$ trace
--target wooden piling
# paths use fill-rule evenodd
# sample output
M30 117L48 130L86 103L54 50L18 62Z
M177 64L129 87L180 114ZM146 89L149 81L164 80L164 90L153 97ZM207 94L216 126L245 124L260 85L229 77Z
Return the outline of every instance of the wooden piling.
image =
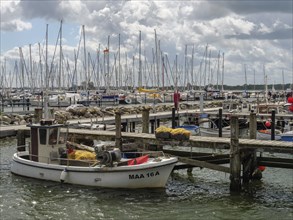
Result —
M275 122L276 124L275 110L272 110L271 115L272 122L271 123L271 140L275 140Z
M253 174L257 168L257 161L256 150L248 149L246 149L246 150L242 152L242 156L243 174L242 173L243 178L243 182L244 184L249 183L249 181L253 178ZM256 139L257 124L256 117L256 113L252 110L250 114L249 123L249 131L250 139Z
M149 110L150 109L146 108L142 111L142 133L149 133Z
M176 111L175 113L176 109L174 108L172 108L172 129L176 128L175 127L175 115Z
M222 137L222 110L220 107L219 112L219 119L218 123L219 133L219 137Z
M121 126L121 113L120 111L116 111L115 114L115 124L116 128L115 143L115 147L120 149L122 152L122 141Z
M155 120L150 120L151 126L151 133L153 134L155 131Z
M256 113L255 113L252 111L251 110L249 121L249 131L250 139L256 139L257 124L256 117Z
M160 119L156 119L156 128L160 127Z
M230 150L230 190L233 192L240 192L241 188L241 160L239 146L239 126L238 117L233 115L232 114L231 121L231 131Z

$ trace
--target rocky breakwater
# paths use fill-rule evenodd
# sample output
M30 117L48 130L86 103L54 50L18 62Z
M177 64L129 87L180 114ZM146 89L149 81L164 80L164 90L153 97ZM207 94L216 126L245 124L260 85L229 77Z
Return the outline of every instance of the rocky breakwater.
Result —
M3 112L0 116L0 123L2 126L9 125L24 125L30 123L32 119L35 116L32 114L28 114L24 115L18 114L3 114Z

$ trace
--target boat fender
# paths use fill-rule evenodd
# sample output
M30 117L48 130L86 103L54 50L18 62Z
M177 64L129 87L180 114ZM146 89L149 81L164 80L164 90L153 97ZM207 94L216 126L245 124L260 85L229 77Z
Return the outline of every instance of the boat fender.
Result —
M64 183L68 175L68 172L66 168L61 172L60 178L60 182L63 183Z

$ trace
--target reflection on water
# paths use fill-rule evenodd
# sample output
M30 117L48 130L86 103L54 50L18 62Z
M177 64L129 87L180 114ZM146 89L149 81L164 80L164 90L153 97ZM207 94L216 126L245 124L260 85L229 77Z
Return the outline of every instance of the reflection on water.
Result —
M31 179L13 175L8 171L10 159L16 148L14 146L16 142L14 139L2 139L0 143L0 159L1 163L0 178L0 213L1 219L232 219L292 219L293 201L292 191L293 181L292 170L267 168L264 173L264 178L260 181L255 181L244 188L241 194L230 194L229 189L229 175L205 169L194 168L191 175L187 174L186 170L175 171L170 178L165 189L145 189L141 190L109 189L77 186Z

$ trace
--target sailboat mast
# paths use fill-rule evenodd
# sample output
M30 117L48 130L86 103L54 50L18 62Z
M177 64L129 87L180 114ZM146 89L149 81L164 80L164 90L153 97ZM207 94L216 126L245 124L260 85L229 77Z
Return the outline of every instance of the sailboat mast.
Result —
M263 71L264 77L264 81L265 95L265 101L267 105L268 103L268 93L267 80L267 76L265 72L265 65L263 65Z
M244 87L246 93L247 90L247 77L246 68L246 64L244 64L244 68L245 78L245 86Z
M255 72L255 68L254 71L254 92L255 90L255 74L256 76Z
M223 88L224 80L224 51L223 53L222 56L223 54L222 68L222 86L221 90L224 91L224 86Z
M120 46L121 42L120 37L120 32L119 35L118 40L119 38L118 45L118 77L116 79L118 88L121 88L122 86L121 69L120 54Z
M182 85L186 88L184 89L188 89L187 86L188 79L187 78L187 45L185 45L185 49L184 64L184 85Z
M158 51L158 43L157 38L156 29L154 30L155 34L155 52L156 56L155 54L156 58L156 68L157 72L156 70L157 75L156 73L157 77L157 83L158 81L157 85L157 87L158 89L160 85L160 81L159 78L160 80L159 73L159 66Z
M46 84L44 96L45 101L44 102L44 118L47 119L48 119L48 89L49 80L48 69L48 23L46 26L46 46L45 57L45 61L46 69L45 67L46 72L45 77L45 84Z
M191 79L192 89L195 90L194 75L193 76L194 72L194 46L193 44L192 51L191 66Z
M218 62L217 75L217 85L216 89L218 90L219 81L220 71L220 50L218 53Z
M88 84L88 80L87 65L87 60L86 62L87 58L86 60L87 56L86 51L85 34L85 25L82 25L83 37L84 53L84 63L85 79L85 90L89 89L87 88Z
M142 69L141 60L141 31L139 31L139 64L138 79L138 87L141 88L142 88L142 72L141 67Z
M59 44L60 42L59 47L60 51L59 60L59 81L58 79L59 83L58 81L59 87L59 92L61 89L61 83L62 67L62 21L61 19L60 27L60 31L59 31L60 33Z

